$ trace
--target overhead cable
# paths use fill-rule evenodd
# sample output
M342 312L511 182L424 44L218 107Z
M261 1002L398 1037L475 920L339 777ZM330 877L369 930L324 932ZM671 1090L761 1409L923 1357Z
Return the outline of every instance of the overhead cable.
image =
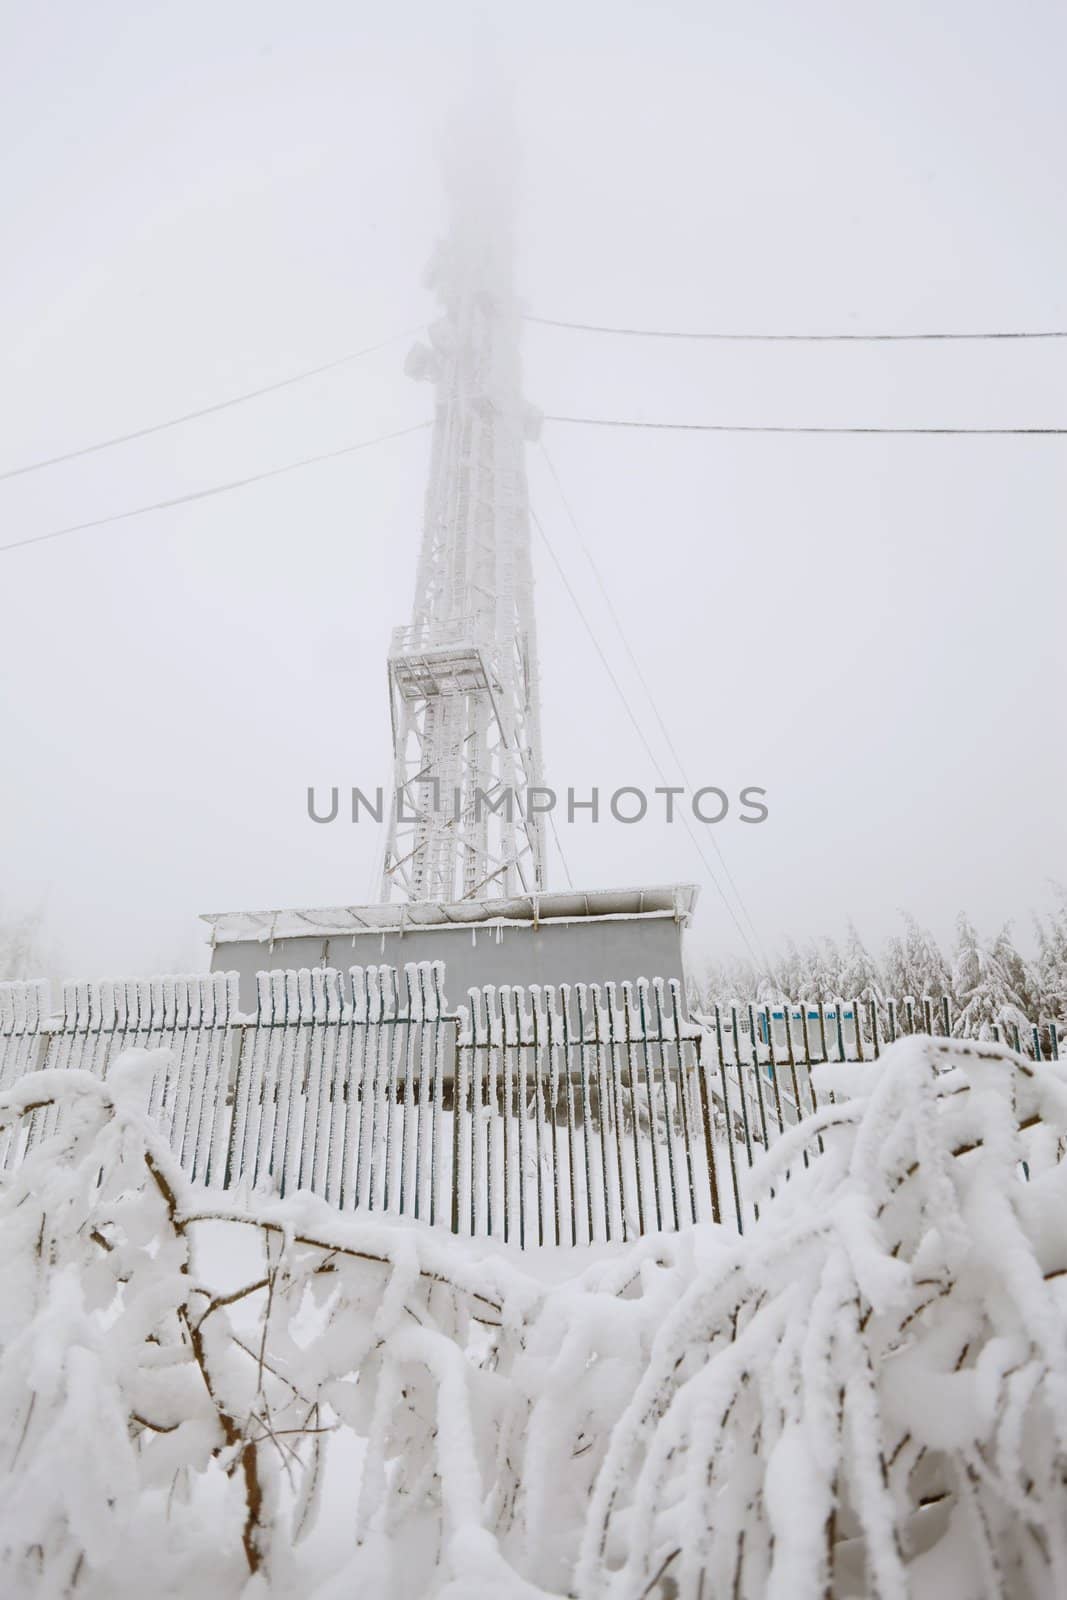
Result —
M541 419L545 422L593 427L671 431L740 434L871 435L919 435L934 436L957 435L988 436L1067 436L1067 427L860 426L746 424L663 421L547 414Z
M598 334L657 339L730 342L803 343L854 343L1049 340L1067 338L1067 330L942 331L922 332L847 332L799 333L666 330L592 324L548 318L525 314L522 320L537 325Z
M286 388L358 360L411 336L419 330L420 325L391 336L387 339L369 347L342 355L315 367L303 370L204 407L69 451L0 472L0 481L24 475L162 432L179 425L241 405L248 401Z
M15 549L110 525L114 523L201 500L284 475L310 466L342 457L431 427L433 421L427 420L414 425L341 447L331 451L311 456L248 476L95 519L30 536L0 545L0 551Z
M568 578L557 553L534 509L530 506L530 516L554 564L562 582L587 632L599 658L657 774L666 785L667 777L628 698L622 685L613 670L584 609ZM711 863L683 812L683 822L710 880L718 893L737 931L757 968L763 965L759 956L720 883Z
M542 439L540 443L541 452L578 543L592 572L608 612L653 713L678 772L687 787L693 788L683 760L675 745L655 697L630 641L629 635L620 618L598 564L583 534L550 454ZM772 967L754 920L738 887L716 836L712 832L711 839L717 856L740 909L747 921L759 949L764 967L771 974Z

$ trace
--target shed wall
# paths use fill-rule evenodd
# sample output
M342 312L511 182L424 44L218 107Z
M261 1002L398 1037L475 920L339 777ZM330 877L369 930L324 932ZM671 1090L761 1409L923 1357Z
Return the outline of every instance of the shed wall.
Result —
M468 989L485 985L605 983L656 977L683 979L681 924L671 917L635 917L507 927L437 928L324 937L280 938L273 942L242 941L219 944L213 953L212 971L237 971L240 979L240 1004L245 1012L255 1009L255 974L260 970L325 966L344 971L353 966L387 965L402 970L405 964L440 961L445 964L445 992L450 1007L464 1003Z

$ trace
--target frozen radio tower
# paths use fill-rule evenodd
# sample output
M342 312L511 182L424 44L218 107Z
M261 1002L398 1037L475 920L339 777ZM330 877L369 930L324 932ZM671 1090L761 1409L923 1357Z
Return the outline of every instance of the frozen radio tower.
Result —
M440 303L441 315L407 359L409 374L434 385L432 448L411 620L392 634L387 663L398 805L390 804L380 896L372 903L210 914L214 969L239 972L242 1006L256 1006L265 959L274 971L382 966L398 971L421 962L443 962L453 998L485 986L631 982L651 973L683 982L681 936L697 894L692 885L546 890L543 806L553 798L543 787L537 647L534 620L525 452L542 419L523 399L519 358L520 312L514 296L512 263L513 143L508 118L495 109L454 136L446 153L448 223L430 266L429 283ZM482 70L466 106L500 75Z
M525 444L537 435L539 418L521 396L518 313L513 291L511 198L512 154L508 128L496 119L453 139L446 158L449 228L433 259L428 281L442 304L442 315L407 359L408 373L434 384L435 404L431 462L411 624L393 631L388 661L397 804L391 808L381 900L451 903L535 892L544 887L543 821L527 807L527 791L542 782L537 651L533 610Z

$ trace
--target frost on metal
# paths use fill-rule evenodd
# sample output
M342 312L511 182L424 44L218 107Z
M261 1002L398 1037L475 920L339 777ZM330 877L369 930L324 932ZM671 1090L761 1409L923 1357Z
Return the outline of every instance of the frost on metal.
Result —
M538 426L535 414L522 397L518 349L519 314L512 282L507 136L501 136L455 139L448 169L451 225L433 260L428 280L442 303L442 315L407 361L409 374L434 385L436 417L411 623L394 631L388 660L396 790L404 805L390 815L381 900L449 903L534 892L544 887L543 817L528 811L525 794L542 780L539 691L524 447Z
M47 1020L38 994L19 984L1 991L0 1088L27 1071L66 1068L106 1075L114 1058L129 1047L164 1051L146 1088L147 1109L187 1175L197 1183L287 1194L307 1189L340 1209L386 1211L521 1243L586 1245L721 1217L712 1123L722 1130L700 1057L700 1034L686 1020L677 981L472 989L458 1014L445 1012L443 966L411 963L402 973L388 967L260 972L254 1015L239 1014L232 976L66 986L62 1014ZM59 1107L48 1107L0 1140L0 1163L9 1167L58 1125Z
M55 1126L0 1183L0 1418L0 1588L6 1594L281 1596L483 1597L762 1597L1008 1595L1043 1600L1067 1592L1067 1256L1062 1223L1067 1192L1067 1081L1059 1063L1031 1062L990 1044L916 1038L895 1043L875 1062L816 1067L819 1109L760 1158L751 1179L760 1219L742 1239L708 1223L570 1256L457 1237L406 1219L345 1216L312 1195L242 1197L190 1187L140 1103L153 1057L114 1063L104 1078L74 1068L28 1073L0 1096L0 1131L61 1106Z

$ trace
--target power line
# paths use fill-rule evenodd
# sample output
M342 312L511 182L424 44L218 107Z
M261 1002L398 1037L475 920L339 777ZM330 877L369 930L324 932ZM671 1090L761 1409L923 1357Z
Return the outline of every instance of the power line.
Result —
M650 338L747 342L885 342L1015 340L1043 340L1067 338L1067 330L970 332L782 334L768 333L698 332L629 328L571 322L528 315L522 319L533 324L604 334ZM38 471L146 437L284 389L366 357L414 335L423 325L417 324L375 344L214 403L147 426L0 472L0 482ZM769 427L641 422L609 422L605 420L556 416L544 420L579 422L600 425L671 428L732 432L925 433L1053 434L1067 431L1058 429L859 428Z
M655 770L666 786L667 778L619 680L613 670L578 597L569 581L561 562L532 505L529 509L531 519L541 537L568 594L587 632L601 662ZM710 862L683 812L683 822L709 877L757 968L761 967L761 960L720 883Z
M318 366L304 370L221 401L127 433L105 439L86 446L20 466L0 473L0 481L27 474L149 436L199 418L217 413L270 393L276 392L360 359L409 337L419 330L420 324L369 347L340 356Z
M677 749L614 604L598 564L583 535L572 507L547 448L542 440L541 451L579 545L589 565L628 658L638 678L671 755L686 786L692 788L684 763ZM751 914L734 879L717 838L712 834L712 844L738 904L750 927L766 970L773 976L771 964Z
M547 318L526 314L522 319L532 324L597 334L659 339L730 342L845 343L1049 340L1067 338L1067 330L1046 330L879 333L773 333L669 330L601 325Z
M569 888L573 890L574 884L572 877L556 824L554 814L549 812L549 821L551 830Z
M98 528L150 513L175 507L235 490L366 449L378 444L432 427L432 421L427 421L293 462L249 476L103 517L2 544L0 551L15 549Z
M738 434L914 435L942 436L949 435L998 436L1062 436L1067 434L1067 427L936 427L849 426L732 424L657 421L548 414L541 419L546 422L596 427Z

